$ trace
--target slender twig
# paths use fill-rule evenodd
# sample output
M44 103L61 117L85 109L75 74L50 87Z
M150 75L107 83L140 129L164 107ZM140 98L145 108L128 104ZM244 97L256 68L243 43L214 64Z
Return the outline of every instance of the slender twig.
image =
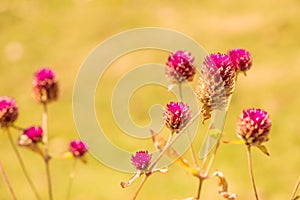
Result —
M45 163L46 172L48 188L49 200L51 200L53 199L52 190L51 177L50 173L50 169L49 164L50 158L48 150L48 119L47 104L45 103L43 103L42 123L43 127L43 140L45 155L44 159Z
M206 161L203 165L203 172L204 170L203 176L206 177L208 176L209 171L211 168L214 160L216 156L217 151L220 145L220 143L221 137L220 137L217 142L216 146L212 155L209 160L209 162L207 166L206 165Z
M14 124L12 124L11 127L15 129L20 131L24 131L25 129L21 127L17 126Z
M76 170L76 166L77 160L78 159L74 158L73 163L69 177L69 182L67 192L66 200L69 200L71 196L71 190L73 183L75 175Z
M249 145L247 145L247 151L248 163L250 176L252 184L252 185L255 195L256 200L259 200L257 191L254 179L253 171L252 166L251 150L251 146Z
M297 181L294 189L291 196L290 200L295 200L295 196L299 188L300 184L300 175Z
M203 181L206 180L200 177L199 178L199 183L197 193L196 200L199 200L200 198L201 191L203 183Z
M10 183L8 179L5 171L0 161L0 170L4 180L9 190L13 200L16 200L17 199L15 194Z
M9 129L7 127L7 134L12 147L17 157L18 161L19 162L25 176L34 194L36 198L37 199L39 200L40 198L34 185L28 173L22 158L14 142Z
M183 133L187 130L188 127L192 125L194 121L198 118L201 112L201 110L199 110L189 121L186 126L182 128L182 130L177 134L176 135L173 140L171 140L169 144L165 146L163 150L162 150L158 156L153 162L149 168L149 171L152 171L156 166L159 161L163 156L166 152L173 144L182 134Z
M189 129L187 129L186 134L187 139L189 144L189 149L192 159L193 163L195 168L199 168L198 162L196 158L195 152L193 146L189 133ZM183 94L182 87L182 83L180 83L178 84L179 90L179 95L182 102L183 100Z
M149 175L145 174L145 175L139 185L135 192L133 197L132 200L135 200L137 197L140 191L147 179Z

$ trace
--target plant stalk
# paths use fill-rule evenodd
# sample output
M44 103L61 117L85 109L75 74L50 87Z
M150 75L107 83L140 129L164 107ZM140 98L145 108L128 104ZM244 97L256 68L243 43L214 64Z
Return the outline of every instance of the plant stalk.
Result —
M5 171L3 167L1 161L0 164L0 170L4 180L9 190L13 200L17 200L16 196L8 179Z
M135 200L137 197L140 191L147 179L149 175L145 174L145 175L139 185L136 191L135 192L133 197L132 200Z
M291 196L290 200L295 200L296 197L295 197L300 185L300 175L297 181L294 189Z
M36 198L37 199L39 200L40 198L34 185L28 173L22 158L14 142L9 129L7 129L7 134L12 147L17 157L19 163L26 178Z
M252 165L251 150L251 146L249 145L247 145L247 151L248 163L250 176L252 184L253 190L254 190L255 198L256 200L260 200L259 199L255 183L253 172Z
M75 157L74 159L71 171L69 177L69 182L67 192L66 200L69 200L71 196L71 191L75 175L76 171L76 166L77 160Z
M43 103L42 123L43 129L43 137L44 151L45 153L44 158L46 173L47 178L48 192L49 196L49 200L53 200L52 189L51 177L50 170L49 162L51 158L50 158L48 150L48 117L47 104L45 103Z

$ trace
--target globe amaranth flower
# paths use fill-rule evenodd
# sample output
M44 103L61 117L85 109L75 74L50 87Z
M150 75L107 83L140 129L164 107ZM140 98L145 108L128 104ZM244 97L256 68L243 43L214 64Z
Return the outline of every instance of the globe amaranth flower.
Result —
M163 116L165 125L170 129L172 133L176 132L177 133L187 124L191 116L188 105L183 103L184 102L170 102L167 106L164 112Z
M196 95L202 104L201 110L202 118L202 122L211 117L211 112L213 109L222 110L226 109L228 102L230 97L233 92L235 83L235 68L231 62L230 57L225 54L217 53L215 54L211 54L207 56L201 68L200 67L201 76L195 90Z
M43 135L43 131L41 127L40 126L36 127L32 126L33 127L30 127L24 130L23 133L25 135L34 143L40 142L42 139Z
M10 98L11 97L2 96L4 97L0 97L0 127L7 127L14 123L18 116L18 107L14 99Z
M244 140L247 145L251 145L260 146L262 142L265 142L269 140L268 136L270 131L271 125L271 120L267 112L263 110L259 109L251 108L253 109L249 109L243 110L243 111L240 117L237 122L237 126L236 130L238 137L239 137Z
M151 164L152 154L149 154L148 151L138 151L134 156L133 154L131 158L132 164L135 168L136 167L137 170L146 170L149 166Z
M72 140L69 145L69 150L73 155L75 157L80 157L82 156L87 152L88 148L87 146L83 141L79 140Z
M49 103L58 99L58 83L56 79L56 76L54 71L48 68L41 68L40 70L35 73L33 81L33 94L36 100L41 103Z
M194 76L196 72L196 68L193 64L194 60L194 57L192 57L191 53L182 50L178 50L170 55L166 64L166 68L165 72L167 77L174 83L181 83L187 80L188 81L192 81Z
M237 72L241 72L245 74L251 68L252 64L252 58L250 52L244 49L236 48L229 51L228 50L228 54L232 63L235 67Z

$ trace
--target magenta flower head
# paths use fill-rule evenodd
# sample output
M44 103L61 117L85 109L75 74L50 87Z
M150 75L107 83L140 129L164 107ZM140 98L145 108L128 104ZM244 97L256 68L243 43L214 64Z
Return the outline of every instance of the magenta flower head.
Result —
M75 157L80 157L82 156L87 152L88 148L87 146L83 141L79 140L74 140L70 142L69 146L69 150L73 155Z
M232 63L235 67L237 72L242 72L245 74L251 68L252 64L252 58L250 52L244 49L243 49L235 48L237 49L233 49L229 51L228 50L228 54Z
M7 127L14 123L18 116L18 107L14 99L13 99L9 97L3 96L5 97L0 97L0 127Z
M265 142L269 140L268 136L270 131L271 125L271 120L267 112L263 110L259 109L255 109L253 108L251 109L243 110L243 111L237 123L237 127L236 129L238 137L239 137L245 141L247 145L251 145L260 146L262 142Z
M232 63L235 67L237 72L242 72L245 74L251 68L252 64L252 58L250 52L249 52L246 50L238 48L237 48L229 51L228 54L230 58Z
M188 105L183 103L184 102L170 102L167 106L163 114L164 120L165 125L170 129L172 133L176 132L177 133L187 124L191 116L190 112L189 111L189 107Z
M185 80L189 81L192 81L194 76L196 72L195 66L193 65L194 59L194 57L192 57L191 53L182 50L178 50L170 55L166 64L166 70L165 72L167 77L174 83L181 83L185 81Z
M57 100L58 96L58 83L56 79L56 75L55 75L54 71L48 68L41 68L40 70L35 73L33 81L33 93L36 100L41 103L48 103Z
M147 169L151 163L152 155L153 154L149 154L148 151L138 151L134 156L133 154L131 158L132 164L135 168L136 167L137 170L141 170L142 171Z
M33 143L36 143L41 141L43 136L43 131L41 127L40 126L36 127L32 126L33 127L29 127L29 128L24 130L23 133L25 135L31 140L32 140Z
M202 122L211 117L211 111L214 109L222 110L226 109L228 102L229 98L233 92L235 83L235 68L232 63L228 55L219 53L214 53L216 54L211 54L207 56L200 70L201 72L201 77L199 78L199 82L196 88L195 92L202 105L201 111L202 115Z

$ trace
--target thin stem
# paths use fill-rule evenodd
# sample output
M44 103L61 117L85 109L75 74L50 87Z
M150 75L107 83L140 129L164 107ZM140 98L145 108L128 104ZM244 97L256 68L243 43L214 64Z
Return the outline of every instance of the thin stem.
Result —
M50 173L50 169L49 164L50 158L48 150L48 119L47 104L45 103L43 103L42 123L43 129L43 140L45 156L44 158L46 171L47 180L48 188L49 200L51 200L53 199L52 190L51 177Z
M201 112L201 110L199 110L190 120L185 127L183 127L181 131L177 134L176 135L172 141L170 141L170 143L164 147L164 148L160 153L158 156L153 162L149 168L150 173L151 172L157 164L162 157L166 152L173 144L182 134L182 133L186 131L189 126L198 118Z
M204 171L203 176L206 177L207 177L208 174L210 169L211 169L213 162L216 156L217 151L220 145L220 143L221 137L220 137L217 142L216 146L212 155L209 160L209 162L207 166L206 167L206 163L207 159L204 160L203 167L204 170L202 171Z
M39 200L40 198L34 185L29 175L25 166L22 158L14 142L10 132L8 128L7 130L7 134L12 147L17 157L18 161L19 162L25 176L34 194L36 198L37 199Z
M255 183L254 178L252 167L252 163L251 152L251 146L249 145L247 145L247 151L248 163L250 176L252 184L252 185L255 195L256 200L259 200L256 187Z
M291 196L290 200L294 200L295 198L295 196L299 188L300 184L300 175L297 181L294 189Z
M77 160L75 157L73 163L69 178L69 182L67 192L66 200L69 200L71 196L71 191L75 175L76 170L76 166Z
M10 183L8 179L5 171L0 161L0 170L4 180L9 190L13 200L16 200L17 199L15 194Z
M199 168L199 167L196 157L192 142L189 134L189 130L187 128L186 135L189 145L189 149L192 159L193 163L195 168ZM182 87L182 83L180 83L178 84L179 90L179 95L182 102L183 100L183 94Z
M196 200L199 200L200 198L201 191L204 179L200 177L199 179L199 183L197 193Z
M139 185L136 191L135 192L133 197L132 200L135 200L137 197L140 191L147 179L149 175L145 174L145 175Z

